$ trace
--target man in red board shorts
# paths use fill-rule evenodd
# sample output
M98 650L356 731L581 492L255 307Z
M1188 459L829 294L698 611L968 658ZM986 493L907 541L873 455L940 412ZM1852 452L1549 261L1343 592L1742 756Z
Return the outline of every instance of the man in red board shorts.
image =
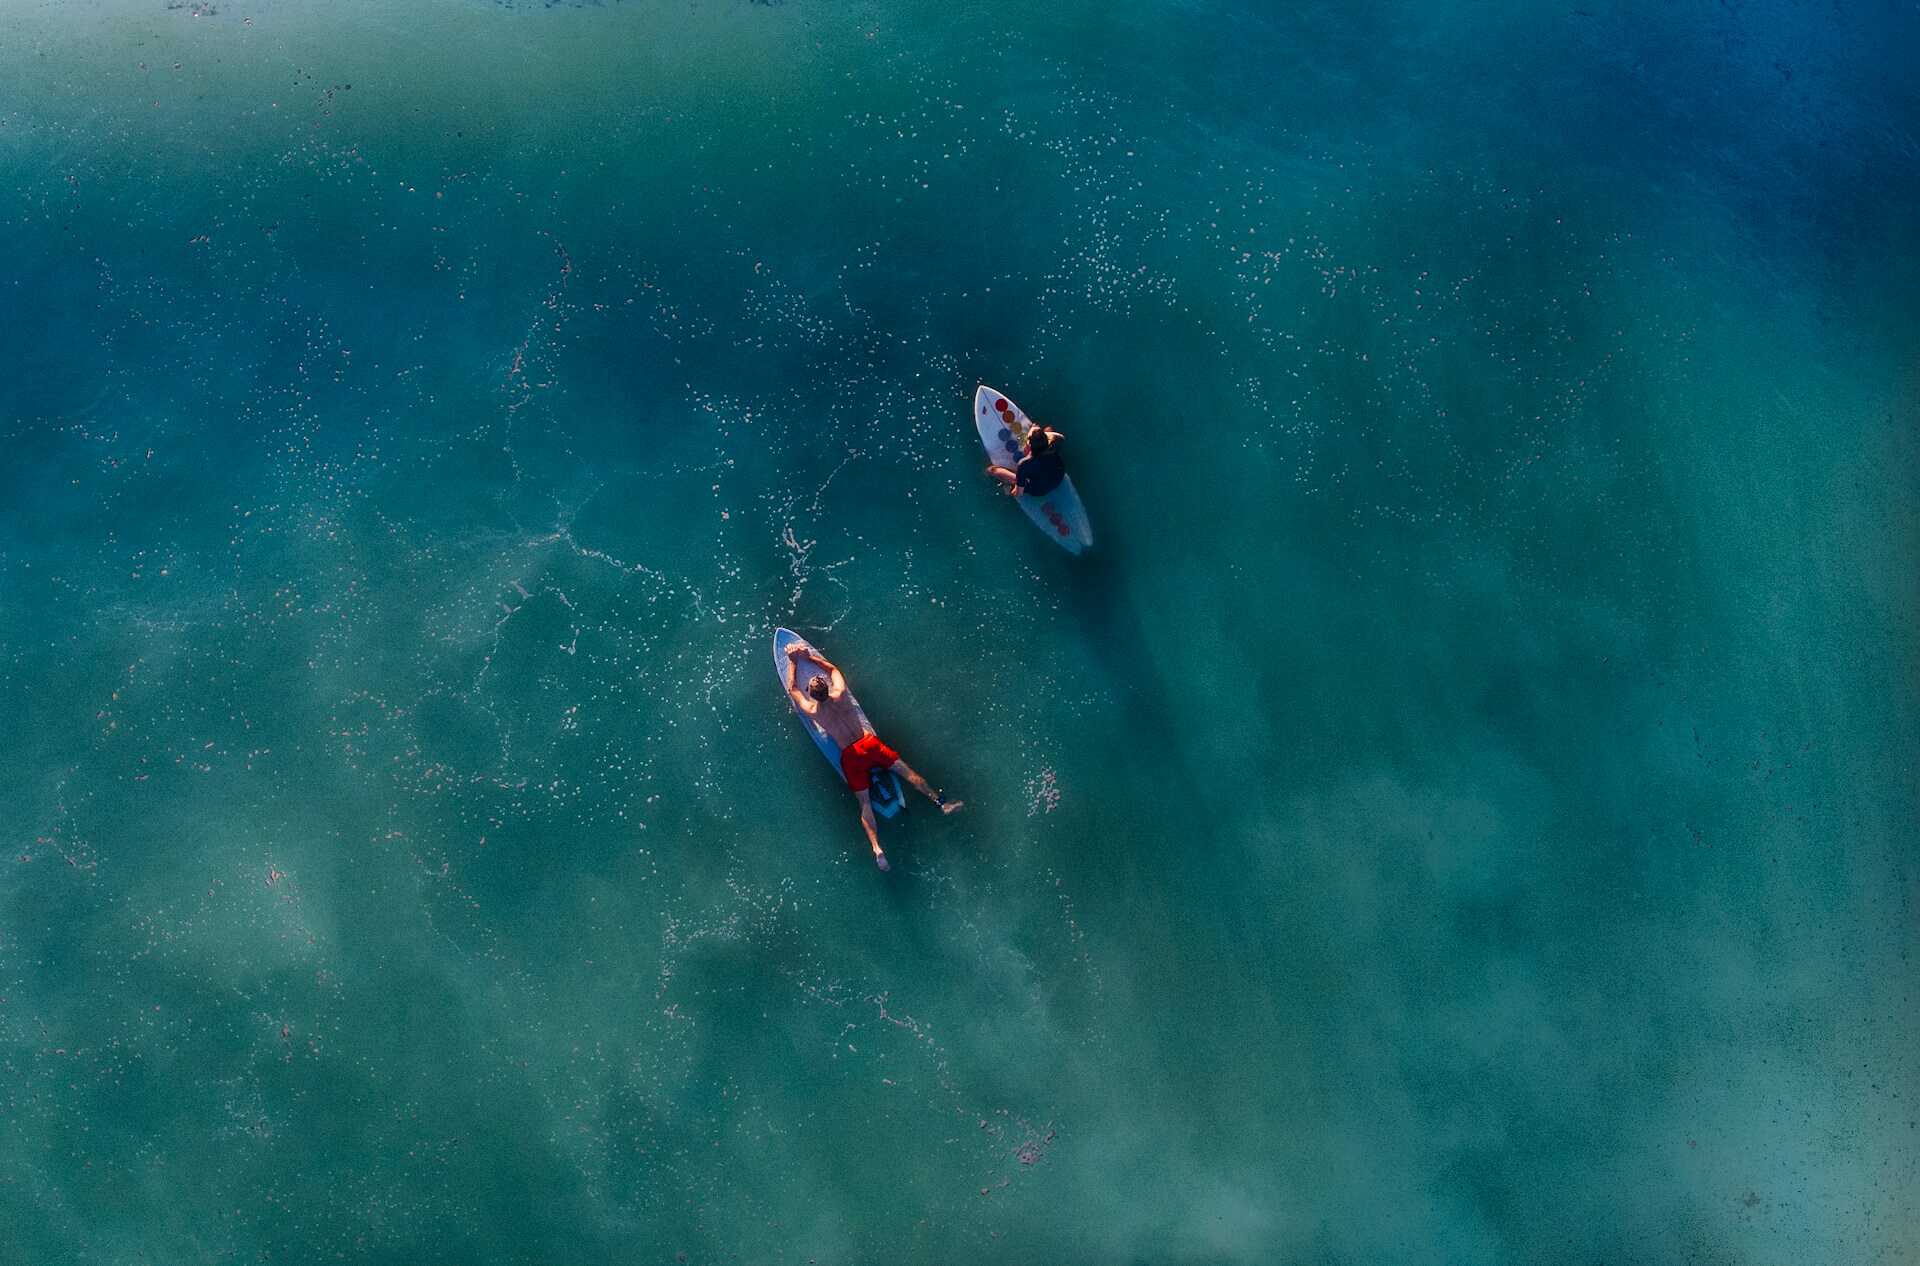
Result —
M860 819L879 869L890 868L879 842L870 797L871 777L877 770L890 769L939 806L944 815L960 810L962 801L950 801L933 788L869 727L863 714L849 701L846 682L840 670L812 647L800 643L789 648L788 690L796 705L839 746L842 774L860 803ZM803 689L798 685L802 658L806 658L825 672L815 674Z

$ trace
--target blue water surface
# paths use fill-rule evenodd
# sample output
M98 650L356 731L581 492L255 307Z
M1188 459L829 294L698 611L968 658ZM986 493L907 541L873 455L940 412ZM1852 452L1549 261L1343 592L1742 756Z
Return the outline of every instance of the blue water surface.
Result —
M1920 17L1909 3L876 3L91 0L0 13L0 969L0 1254L7 1262L1897 1263L1920 1253L1920 992L1914 964L1920 665ZM894 872L873 869L849 797L798 729L766 666L773 627L795 627L843 665L884 736L967 808L882 824ZM968 410L983 381L1061 430L1099 545L1073 560L992 491Z

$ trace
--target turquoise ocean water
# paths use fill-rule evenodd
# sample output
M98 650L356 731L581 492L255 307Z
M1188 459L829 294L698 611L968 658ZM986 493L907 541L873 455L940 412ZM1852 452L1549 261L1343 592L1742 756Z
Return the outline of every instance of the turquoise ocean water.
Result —
M1920 16L1910 3L880 3L77 0L0 11L0 1260L10 1263L1880 1263L1920 1256L1920 992L1915 963L1920 726ZM844 664L883 734L968 809L885 825L892 875L867 862L850 800L794 724L767 667L773 626L796 627ZM1072 561L987 488L967 409L984 381L1064 431L1100 544Z

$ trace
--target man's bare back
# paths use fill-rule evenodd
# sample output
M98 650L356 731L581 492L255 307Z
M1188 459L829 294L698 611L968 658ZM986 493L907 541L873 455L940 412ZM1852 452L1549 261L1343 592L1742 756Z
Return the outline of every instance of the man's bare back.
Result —
M851 703L847 694L843 692L817 703L813 716L818 725L841 749L850 746L865 734L875 732L864 721L863 714Z

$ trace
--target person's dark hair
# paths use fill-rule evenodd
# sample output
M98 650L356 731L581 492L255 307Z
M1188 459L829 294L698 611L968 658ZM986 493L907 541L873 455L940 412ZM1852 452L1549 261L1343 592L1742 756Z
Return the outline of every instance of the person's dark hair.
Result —
M815 676L810 682L807 688L807 693L817 701L824 701L830 695L830 684L825 676Z
M1052 447L1052 441L1044 426L1036 425L1030 431L1028 437L1028 445L1030 454L1036 455L1046 452Z

